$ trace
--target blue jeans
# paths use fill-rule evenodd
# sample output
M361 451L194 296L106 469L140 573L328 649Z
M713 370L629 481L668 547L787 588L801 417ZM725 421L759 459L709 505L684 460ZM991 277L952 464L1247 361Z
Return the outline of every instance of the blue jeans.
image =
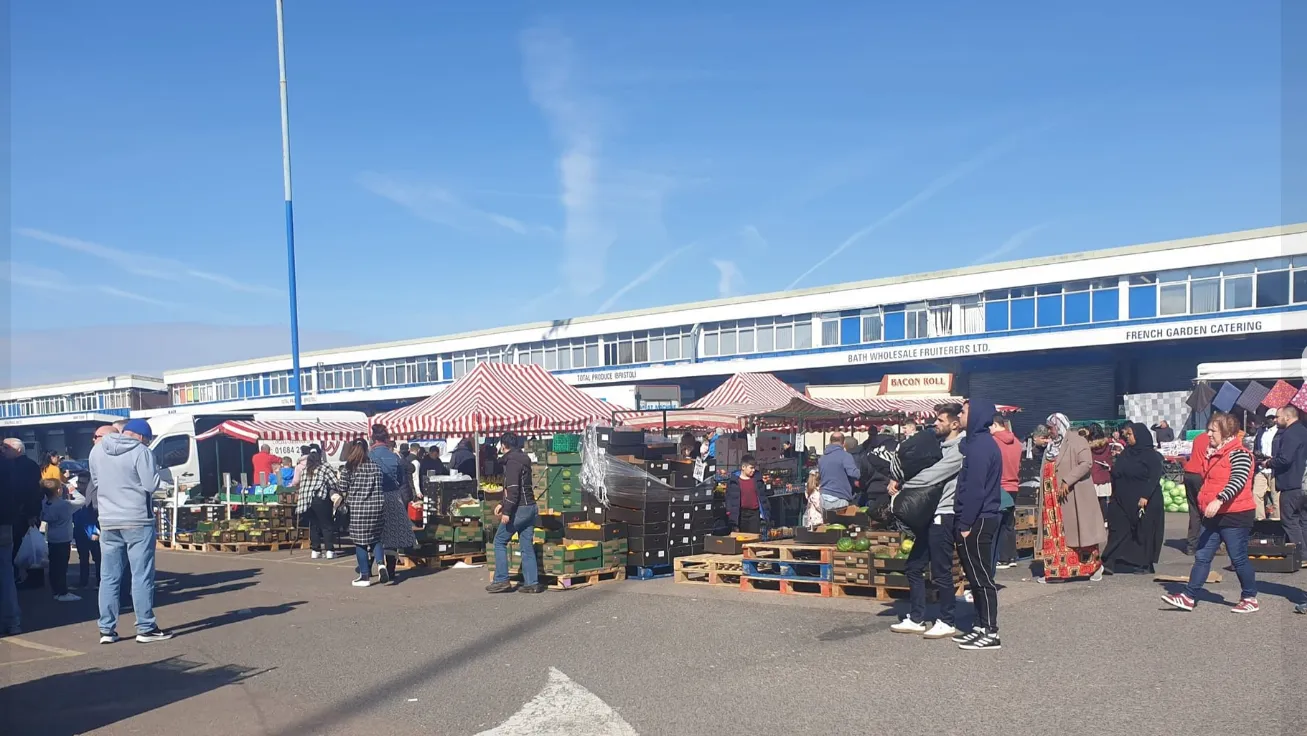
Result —
M510 523L499 525L494 538L495 558L495 570L493 583L508 582L509 576L508 572L509 564L507 546L513 534L518 533L519 545L522 555L521 571L524 585L538 585L538 574L533 541L534 529L538 522L538 505L519 506Z
M374 561L380 565L385 564L384 549L381 542L377 541L371 550L366 546L362 545L355 545L356 562L356 570L360 576L371 577L371 566Z
M155 583L155 555L156 533L152 525L122 529L101 529L101 584L98 595L100 615L98 624L101 632L115 632L119 615L120 588L126 564L130 566L133 605L138 633L147 633L157 628L153 610Z
M1203 589L1215 555L1224 540L1230 560L1240 582L1241 598L1256 598L1256 576L1247 555L1251 532L1251 528L1218 528L1210 521L1205 519L1200 532L1194 562L1189 581L1184 592L1192 598Z

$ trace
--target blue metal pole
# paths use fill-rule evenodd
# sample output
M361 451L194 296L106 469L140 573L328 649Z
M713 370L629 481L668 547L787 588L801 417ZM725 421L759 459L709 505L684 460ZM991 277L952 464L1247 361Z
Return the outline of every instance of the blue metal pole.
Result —
M288 291L290 311L290 331L292 366L290 385L294 398L295 410L302 410L301 373L298 328L298 318L291 173L287 81L285 56L283 0L276 0L278 51L279 58L281 123L283 158L283 168L286 240L288 267Z

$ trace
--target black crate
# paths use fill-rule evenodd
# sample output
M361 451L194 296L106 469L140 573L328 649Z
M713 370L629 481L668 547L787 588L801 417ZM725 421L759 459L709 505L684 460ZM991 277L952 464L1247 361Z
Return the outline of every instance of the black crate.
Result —
M628 537L628 549L631 551L643 551L666 550L668 546L669 537L666 533L659 535L633 536Z

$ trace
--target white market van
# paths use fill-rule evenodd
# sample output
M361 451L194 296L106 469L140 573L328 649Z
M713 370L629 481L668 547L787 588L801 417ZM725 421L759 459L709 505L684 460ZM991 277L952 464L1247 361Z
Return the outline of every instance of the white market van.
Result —
M151 446L163 480L162 492L172 495L173 490L190 490L199 485L201 495L208 496L219 492L224 474L237 481L251 473L250 458L266 443L274 454L297 460L302 445L317 444L324 448L325 459L333 464L342 463L341 455L347 443L344 436L366 435L368 423L366 414L356 411L270 411L226 414L155 413L147 417L154 435Z

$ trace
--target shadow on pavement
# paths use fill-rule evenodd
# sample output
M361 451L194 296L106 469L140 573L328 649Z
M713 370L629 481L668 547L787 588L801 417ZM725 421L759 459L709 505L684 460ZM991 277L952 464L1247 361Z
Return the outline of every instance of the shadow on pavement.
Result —
M478 638L446 653L419 667L413 667L334 704L327 708L293 723L280 732L284 736L310 736L339 725L342 721L375 708L394 692L403 692L442 675L448 667L465 664L498 649L511 648L515 642L545 629L559 619L574 618L577 610L613 595L614 591L589 590L584 592L547 593L575 598L552 609L515 623L503 630L490 631ZM519 596L514 593L500 595Z
M214 595L230 593L257 585L253 578L262 572L256 568L201 573L157 572L154 602L156 613L165 606L174 605ZM94 621L98 618L98 589L92 588L70 590L81 597L81 601L70 603L54 602L48 585L40 590L20 591L19 597L24 629L29 632L45 630ZM127 613L132 610L130 577L125 574L120 587L120 613Z
M208 630L257 618L279 615L290 612L307 603L306 601L298 601L269 606L240 609L171 627L172 633L179 636L193 634Z
M86 733L248 678L264 672L232 666L210 667L176 657L155 662L123 666L115 669L90 669L54 675L9 686L0 691L0 713L4 714L6 733L21 734L27 733L57 736ZM69 697L73 707L49 707L51 697Z

